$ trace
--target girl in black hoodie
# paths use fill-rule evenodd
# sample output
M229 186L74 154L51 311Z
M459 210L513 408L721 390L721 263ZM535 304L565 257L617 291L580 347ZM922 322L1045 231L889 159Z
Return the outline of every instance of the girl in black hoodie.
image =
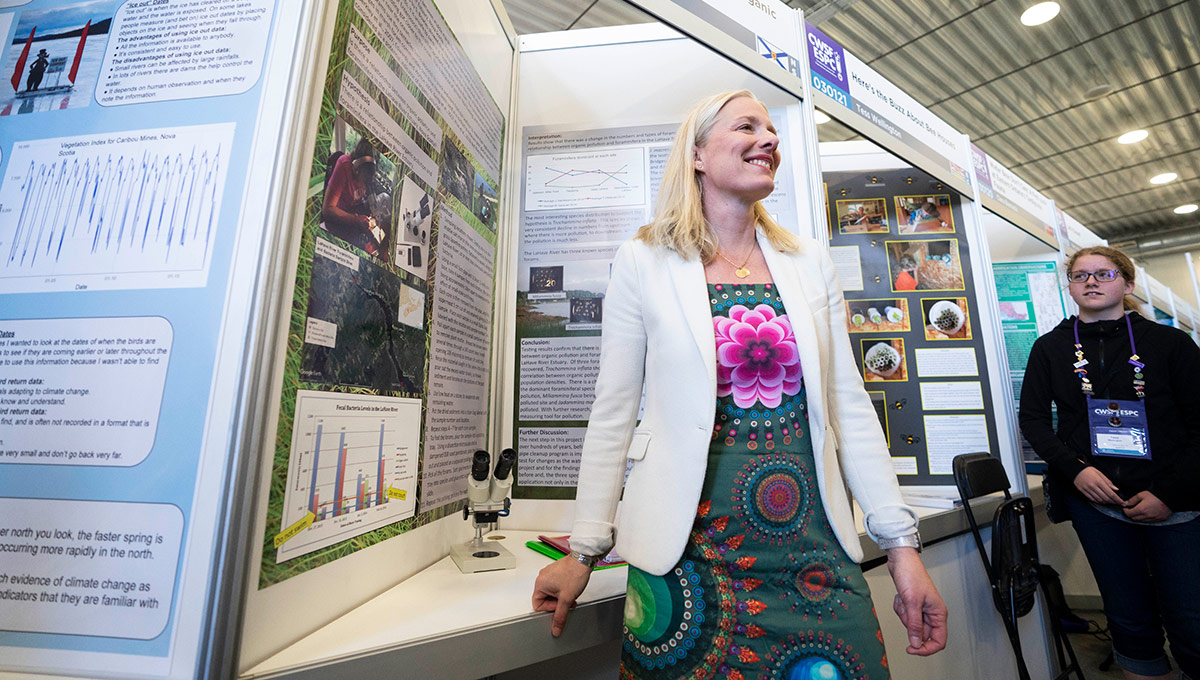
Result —
M1049 468L1053 488L1052 503L1060 505L1071 520L1097 580L1113 639L1114 657L1128 678L1170 678L1170 666L1163 650L1163 626L1185 678L1200 679L1200 511L1200 350L1184 332L1142 318L1131 297L1136 271L1130 259L1115 248L1095 247L1077 251L1067 262L1069 291L1081 311L1036 341L1031 351L1021 393L1020 418L1022 433ZM1057 431L1052 427L1051 404L1057 405Z

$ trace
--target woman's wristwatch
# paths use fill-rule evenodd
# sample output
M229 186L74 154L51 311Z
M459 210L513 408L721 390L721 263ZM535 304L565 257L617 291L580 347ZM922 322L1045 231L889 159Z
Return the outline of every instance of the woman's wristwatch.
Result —
M589 569L593 569L596 565L603 557L603 555L587 555L571 549L569 555L572 559L589 568Z
M906 535L893 538L884 538L877 541L878 547L882 550L886 550L899 547L910 547L916 549L918 553L922 551L922 545L919 533L914 532L913 534Z

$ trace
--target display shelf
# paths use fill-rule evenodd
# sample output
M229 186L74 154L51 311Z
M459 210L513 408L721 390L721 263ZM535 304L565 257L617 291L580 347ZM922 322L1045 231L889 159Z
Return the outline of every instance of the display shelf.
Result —
M551 637L549 614L532 611L531 596L538 571L551 560L525 547L524 542L537 539L538 531L497 531L488 538L505 537L499 541L518 558L514 570L464 574L447 557L281 651L244 673L241 678L307 678L392 676L402 668L404 677L478 678L575 652L615 639L621 629L625 576L625 568L596 571L559 639Z

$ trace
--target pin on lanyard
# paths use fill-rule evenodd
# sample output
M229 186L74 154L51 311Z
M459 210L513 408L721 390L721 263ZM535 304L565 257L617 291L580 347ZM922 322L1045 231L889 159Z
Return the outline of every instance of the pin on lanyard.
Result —
M1145 384L1143 371L1145 364L1141 362L1137 353L1129 315L1124 314L1132 353L1127 363L1133 366L1134 372L1133 386L1139 400L1144 400L1145 396L1144 389ZM1093 387L1087 376L1086 366L1090 363L1085 359L1079 336L1079 320L1077 316L1074 323L1074 342L1076 362L1074 364L1074 371L1080 378L1082 392L1087 396L1093 396Z

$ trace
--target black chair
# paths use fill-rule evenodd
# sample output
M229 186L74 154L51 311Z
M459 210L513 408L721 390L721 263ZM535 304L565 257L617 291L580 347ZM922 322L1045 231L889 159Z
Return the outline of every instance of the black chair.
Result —
M1033 503L1028 497L1013 497L1009 490L1010 484L1001 461L986 452L956 455L953 461L953 474L976 544L990 583L994 603L1002 618L1016 658L1020 680L1031 680L1022 652L1016 621L1034 608L1036 593L1040 585L1050 613L1050 623L1061 672L1053 680L1060 680L1074 673L1082 680L1086 680L1070 643L1060 626L1061 614L1069 612L1057 573L1039 562L1035 533ZM996 510L992 524L992 550L990 560L980 530L971 510L970 500L999 491L1003 492L1005 500Z

